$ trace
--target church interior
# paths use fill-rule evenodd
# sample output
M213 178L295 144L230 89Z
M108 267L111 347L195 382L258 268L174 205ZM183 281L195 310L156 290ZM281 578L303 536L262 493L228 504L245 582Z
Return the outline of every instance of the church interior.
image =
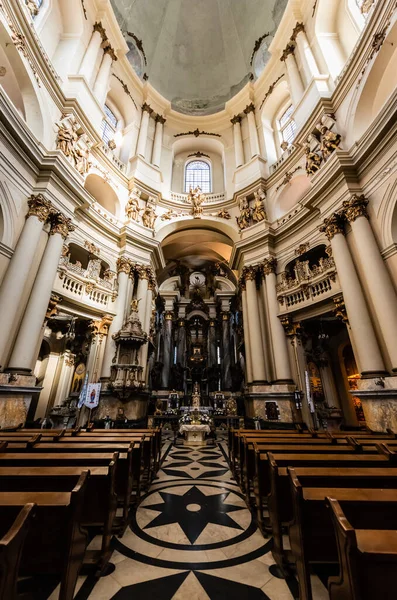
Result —
M397 0L0 0L0 600L238 599L267 600L395 600L397 582Z

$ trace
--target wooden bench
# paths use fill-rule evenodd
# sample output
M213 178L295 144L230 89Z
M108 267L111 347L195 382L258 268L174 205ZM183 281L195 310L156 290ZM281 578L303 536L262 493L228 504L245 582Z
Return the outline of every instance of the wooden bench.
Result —
M18 600L17 588L18 575L23 546L28 531L35 514L35 505L31 503L25 505L18 515L15 520L6 532L0 532L0 600Z
M72 600L78 576L82 565L87 543L87 534L81 527L85 491L89 474L86 470L81 475L76 486L69 492L0 492L0 530L5 531L11 527L21 509L27 504L35 504L36 517L32 520L28 530L22 552L19 573L20 577L27 577L56 575L60 580L60 587L59 600Z
M392 600L396 599L397 577L397 530L389 530L357 529L352 526L346 516L339 502L334 498L327 497L326 501L331 512L337 544L340 572L338 577L331 577L328 582L330 600L342 600L349 598L364 600L372 600L376 598L384 600Z
M293 519L289 527L289 535L292 555L295 562L298 579L301 600L312 600L312 594L310 576L310 564L319 563L338 563L338 552L330 512L325 505L325 498L329 496L338 500L342 505L348 517L356 527L364 529L397 529L397 489L383 489L343 487L318 487L314 488L304 487L290 469L291 484L293 503ZM347 477L343 480L348 484Z

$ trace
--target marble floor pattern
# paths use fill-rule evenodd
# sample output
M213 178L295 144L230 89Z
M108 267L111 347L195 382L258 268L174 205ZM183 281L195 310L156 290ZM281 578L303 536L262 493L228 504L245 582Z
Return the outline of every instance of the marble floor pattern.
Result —
M165 433L161 468L149 491L143 499L132 519L130 528L121 539L113 538L114 550L111 561L116 567L109 575L98 580L91 576L79 578L75 600L186 600L250 599L291 600L298 597L297 581L292 577L288 582L280 578L271 553L272 540L261 535L228 468L226 436L221 433L214 445L196 449L173 443ZM314 600L326 600L330 597L319 578L313 577ZM57 599L56 590L47 599Z

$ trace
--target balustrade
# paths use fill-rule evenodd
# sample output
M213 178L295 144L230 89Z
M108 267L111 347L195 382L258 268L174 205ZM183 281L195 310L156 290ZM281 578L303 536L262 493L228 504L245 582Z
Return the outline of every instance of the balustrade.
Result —
M280 304L285 306L287 309L302 303L315 300L319 297L332 292L336 290L336 271L335 265L333 257L320 259L319 264L309 267L308 261L297 261L294 268L295 278L290 277L285 273L281 274L282 279L277 285L277 297Z

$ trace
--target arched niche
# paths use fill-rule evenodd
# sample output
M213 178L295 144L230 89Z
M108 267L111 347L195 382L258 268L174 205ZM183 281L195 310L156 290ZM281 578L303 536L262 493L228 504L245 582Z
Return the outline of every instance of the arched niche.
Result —
M347 120L348 123L352 121L352 127L349 133L349 138L355 137L352 142L357 140L362 136L379 113L387 101L395 91L397 87L397 22L395 21L393 26L383 44L372 65L368 70L365 82L362 85L361 92L356 98L352 109L350 113L353 118Z
M6 70L5 74L1 79L1 84L5 92L20 116L27 124L38 141L44 142L44 125L38 93L35 88L37 84L33 82L34 75L31 70L29 71L21 57L4 26L0 21L0 63Z
M315 17L315 31L318 43L321 50L323 59L326 65L328 71L334 80L338 77L344 66L347 58L350 54L358 38L358 34L348 10L346 0L318 0L316 7Z
M212 232L216 238L218 234L222 240L228 245L232 246L233 242L237 242L239 239L239 235L236 229L231 225L226 222L222 222L211 218L195 219L180 220L171 222L162 222L164 223L156 232L156 239L161 242L162 242L173 233L190 231L190 241L194 240L196 234L196 230L202 230L207 232L209 237L213 237Z
M289 212L305 195L311 187L310 179L305 175L299 175L295 177L286 185L275 199L273 206L273 215L274 219L278 219Z
M266 153L266 157L269 165L274 164L282 154L278 142L275 119L282 106L287 104L288 101L292 102L289 91L287 82L285 76L275 87L264 103L261 113L261 117Z
M109 212L117 217L119 214L119 201L116 193L109 183L108 183L100 176L92 173L88 175L85 181L85 189L93 196L97 203L98 203Z
M173 192L180 193L184 193L185 169L187 163L192 160L203 160L209 163L211 168L212 190L213 193L222 193L225 189L224 149L223 143L217 138L213 138L202 136L197 137L193 136L187 136L176 139L172 147L172 173L171 188ZM204 157L199 155L204 153Z

